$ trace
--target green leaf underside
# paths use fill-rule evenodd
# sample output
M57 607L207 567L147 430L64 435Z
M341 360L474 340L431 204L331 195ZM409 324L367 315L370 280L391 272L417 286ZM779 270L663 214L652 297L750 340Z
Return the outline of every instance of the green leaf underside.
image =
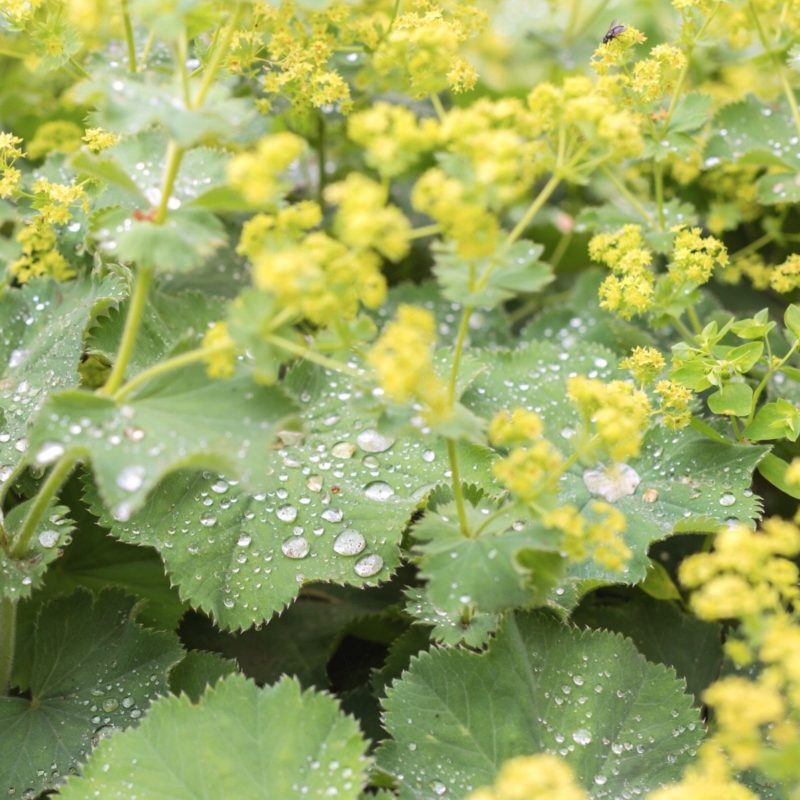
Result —
M130 800L133 785L138 796L150 800L255 800L263 797L357 800L365 783L366 743L353 719L343 714L335 701L327 695L301 691L298 682L286 678L274 686L262 689L241 676L229 676L207 691L194 706L187 697L167 697L155 703L140 726L103 742L83 769L83 776L70 779L59 795L66 800L84 800L89 797L101 797L105 800Z
M105 309L123 299L126 293L123 282L111 274L101 281L77 280L63 284L43 280L30 282L22 288L8 290L3 298L0 316L0 440L0 474L18 462L28 446L26 434L28 425L50 392L77 385L79 362L82 350L84 332L91 320Z
M477 787L490 784L504 760L517 755L548 752L564 756L594 800L644 796L647 792L678 778L701 740L703 728L698 713L671 670L645 661L630 641L611 633L578 631L539 612L510 616L486 653L478 654L460 650L440 650L422 654L389 692L384 703L384 722L393 739L378 749L378 766L398 780L400 800L434 800L439 796L461 797Z
M616 500L615 505L626 514L628 522L625 539L634 554L624 573L611 573L588 561L569 571L573 577L636 582L645 576L647 548L652 542L678 531L713 531L729 519L752 521L760 513L760 499L750 491L753 470L769 448L743 445L725 445L711 442L692 430L668 431L657 423L646 436L641 454L628 463L640 480L633 494ZM566 385L569 375L583 374L606 381L624 376L616 371L616 357L602 346L587 344L578 351L566 352L548 343L532 342L513 352L486 356L488 370L478 376L463 398L464 405L486 416L498 409L524 407L539 412L545 422L546 436L565 452L569 452L570 440L580 428L578 413L566 399ZM584 509L592 499L607 499L590 493L584 474L602 466L575 464L562 479L561 501Z
M122 402L81 391L70 390L53 395L43 408L30 434L33 455L52 452L53 444L81 458L89 456L101 496L116 518L127 519L144 501L148 494L166 474L185 467L208 468L226 471L254 487L262 487L268 480L273 460L272 447L280 422L293 413L294 406L279 388L255 386L246 373L224 381L209 380L202 366L193 366L152 381L136 396Z
M62 553L62 548L70 543L70 538L75 526L69 516L69 509L64 506L51 506L40 518L27 550L20 558L15 558L4 548L0 548L0 596L17 601L30 596L32 590L40 586L48 566ZM10 537L15 537L33 501L29 500L14 507L6 516L4 523L5 530Z
M88 593L79 592L67 598L58 598L42 608L35 631L31 662L25 676L19 675L14 682L30 692L31 697L11 696L0 698L0 736L5 743L14 742L14 747L4 747L0 759L0 785L20 796L27 790L33 790L34 795L57 784L86 757L97 740L118 729L135 724L153 699L167 690L168 669L180 660L182 652L175 635L145 630L130 618L130 613L134 600L110 591L94 597Z
M105 524L124 542L154 546L162 555L172 582L178 586L182 598L210 614L225 628L243 628L272 616L295 598L304 582L317 581L362 585L385 580L399 562L398 546L405 524L433 486L447 480L448 470L444 444L427 447L419 437L386 437L375 430L382 406L348 378L306 365L291 372L284 386L297 397L305 427L304 433L282 432L279 437L283 446L272 452L271 461L262 474L268 476L266 492L249 494L229 480L211 474L182 474L169 477L152 493L146 506L124 523L116 523L95 504ZM485 484L489 482L487 452L465 444L461 449L464 476Z

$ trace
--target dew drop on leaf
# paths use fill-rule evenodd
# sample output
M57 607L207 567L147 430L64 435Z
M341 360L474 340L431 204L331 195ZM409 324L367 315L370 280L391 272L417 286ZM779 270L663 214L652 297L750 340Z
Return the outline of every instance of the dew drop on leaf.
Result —
M627 464L621 463L585 470L583 474L584 484L591 494L601 497L608 502L612 503L624 497L633 495L641 480L637 472Z
M62 445L58 443L46 443L40 448L35 457L36 464L43 466L51 464L63 455L64 449Z
M386 500L395 494L394 489L388 484L382 481L376 481L367 485L365 489L365 495L369 500L382 501Z
M364 578L371 577L377 574L383 567L384 563L382 557L376 554L370 554L362 558L355 564L354 569L357 575Z
M302 536L291 536L284 541L281 546L283 554L292 559L302 559L306 557L310 550L309 542Z
M366 429L357 436L357 445L364 451L370 453L377 453L387 451L394 443L394 439L386 436L373 429Z
M348 556L356 555L362 552L366 545L365 538L357 531L353 529L347 529L338 535L334 541L333 546L334 551L338 554Z
M50 529L41 532L38 536L38 540L41 546L48 549L54 547L58 541L60 532Z
M586 729L579 729L573 732L572 737L576 743L584 746L590 744L592 740L592 736L590 732Z
M279 519L284 522L293 522L297 518L298 512L294 506L286 505L277 510L276 514Z
M727 492L722 494L719 500L719 504L722 506L727 507L734 505L736 502L736 497L731 493Z
M118 475L116 480L117 486L125 491L132 492L136 491L141 488L144 482L145 472L145 468L138 465L124 467Z

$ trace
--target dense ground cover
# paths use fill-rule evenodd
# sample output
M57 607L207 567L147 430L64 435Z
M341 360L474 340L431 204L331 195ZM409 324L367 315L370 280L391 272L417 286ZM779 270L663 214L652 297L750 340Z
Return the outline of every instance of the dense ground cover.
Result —
M2 0L0 20L0 793L19 798L255 799L686 800L800 797L800 623L797 619L800 475L800 253L800 114L797 97L800 15L797 0L691 0L534 2L442 0Z

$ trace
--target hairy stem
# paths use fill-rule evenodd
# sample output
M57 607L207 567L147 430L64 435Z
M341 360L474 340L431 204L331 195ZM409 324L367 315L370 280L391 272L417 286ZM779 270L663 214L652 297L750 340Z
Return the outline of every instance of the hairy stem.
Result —
M363 374L342 362L328 358L307 347L302 346L280 336L272 335L268 335L265 340L277 347L332 371L346 374L357 379L363 379Z
M15 653L16 633L17 602L9 599L5 598L0 601L0 696L6 695L11 681Z
M659 229L663 231L665 226L664 199L664 190L663 179L664 167L663 162L657 161L654 165L654 182L656 203Z
M174 141L172 140L168 143L164 176L162 181L160 201L157 209L153 218L154 224L163 224L167 216L169 208L169 203L183 156L185 151Z
M452 488L459 521L459 525L462 533L465 537L470 537L471 534L466 514L466 510L457 452L457 445L455 440L447 438L447 443L448 457L452 474Z
M135 45L134 34L133 28L128 8L128 0L121 0L122 15L128 54L129 70L132 74L137 72L137 65Z
M99 392L105 395L114 395L123 383L128 364L132 355L145 307L148 293L153 278L153 269L141 267L137 271L132 295L118 352L110 375L106 383Z
M234 8L232 16L228 25L221 36L217 41L213 51L211 59L207 67L200 87L193 103L194 109L202 106L210 90L223 59L229 48L244 11L244 2L237 2Z
M560 183L562 178L558 174L554 173L542 189L512 230L505 242L505 246L509 246L515 242L524 232L541 209L546 203Z
M44 483L41 487L25 517L18 533L11 544L9 552L12 557L19 558L26 553L41 518L66 479L72 471L79 459L75 456L64 455L54 466Z

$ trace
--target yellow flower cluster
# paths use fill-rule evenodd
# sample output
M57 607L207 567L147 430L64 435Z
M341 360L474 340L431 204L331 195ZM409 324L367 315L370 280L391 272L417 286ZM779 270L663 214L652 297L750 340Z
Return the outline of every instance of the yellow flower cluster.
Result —
M118 135L104 130L100 128L87 128L83 137L83 141L91 152L98 153L111 147L118 143L119 139Z
M591 63L593 69L600 75L606 75L613 67L621 67L630 61L635 46L644 42L646 38L642 32L631 26L625 26L625 30L607 42L602 42L596 49L592 56Z
M677 284L691 284L697 287L709 281L716 266L724 268L729 262L727 250L722 242L711 236L703 237L700 228L687 228L679 227L672 230L676 232L673 248L672 259L668 266L669 273Z
M399 261L409 252L411 226L401 211L393 205L387 205L389 189L358 173L351 173L345 180L327 187L325 195L327 201L339 206L333 224L334 233L344 244L357 251L375 250L390 261Z
M653 382L665 367L665 360L662 354L657 349L649 347L635 347L628 356L620 362L620 367L631 372L636 382L641 386L646 386Z
M411 199L413 208L432 217L443 229L445 236L454 241L460 255L469 259L491 255L497 248L500 227L498 219L470 194L465 184L455 178L451 178L441 168L433 168L424 173L415 184Z
M8 132L0 132L0 198L7 198L18 188L22 176L21 171L15 166L16 160L24 156L24 152L17 146L22 143L22 139Z
M335 318L352 319L358 312L360 303L372 308L379 306L385 298L386 284L380 269L380 258L373 250L359 248L368 246L379 232L365 224L364 230L345 218L336 223L351 239L360 241L359 247L351 246L320 231L308 231L321 222L322 212L315 203L306 201L290 206L274 214L258 214L244 225L237 252L250 258L253 264L253 282L256 287L272 294L281 306L318 325L326 326ZM381 244L384 251L396 252L405 239L394 235ZM380 220L379 208L372 211Z
M78 149L81 143L82 129L74 123L66 120L58 120L45 123L38 128L33 138L26 147L28 156L33 159L39 159L50 153L71 153Z
M724 283L738 285L744 276L751 282L754 288L762 291L769 288L773 268L766 264L762 256L756 252L740 257L733 258L727 266L718 270L716 277Z
M642 314L652 308L655 277L649 268L653 259L652 251L646 246L640 226L634 225L625 225L616 232L596 234L589 242L589 253L591 258L608 266L612 272L602 283L599 291L602 307L618 314L627 320L637 314Z
M463 44L482 30L488 19L486 14L473 3L463 0L450 0L444 3L433 0L410 0L407 10L397 16L391 29L381 42L374 55L374 66L378 73L391 78L394 84L408 92L413 97L422 98L448 88L455 92L462 92L473 88L477 80L477 72L460 54Z
M380 384L387 396L397 402L404 403L416 399L425 406L425 414L429 421L439 421L447 418L450 413L446 384L433 372L433 351L436 341L436 325L434 316L425 309L409 305L401 305L398 309L395 319L387 325L368 353L367 361L376 373Z
M690 425L692 415L690 406L693 396L691 390L677 382L670 380L662 380L656 384L655 389L661 400L658 410L664 425L671 430L677 430Z
M36 215L20 230L16 237L22 249L22 256L9 264L8 271L20 283L25 283L32 278L43 277L51 277L58 281L64 281L74 277L75 272L63 256L56 248L56 233L52 225L41 215Z
M351 115L347 122L348 137L363 148L366 163L375 170L385 179L391 179L405 172L418 161L422 154L432 149L438 141L438 123L432 119L418 119L410 109L380 101L368 109Z
M86 198L83 187L77 184L71 185L53 183L43 177L35 181L32 188L35 198L32 204L39 212L44 221L51 224L60 225L66 224L72 217L70 207L79 202L85 202Z
M800 254L793 254L788 257L786 261L774 268L771 272L769 282L770 287L775 291L781 293L787 293L792 291L800 286Z
M600 447L613 461L622 462L639 454L643 438L649 423L651 408L648 396L628 383L618 380L607 383L582 376L574 376L568 380L567 395L581 413L587 426L593 426L595 436Z
M683 52L674 46L667 44L659 44L650 51L649 57L637 62L634 67L631 82L631 86L638 97L642 102L649 103L657 102L674 91L677 78L681 71L685 68L687 61Z
M500 446L510 445L514 447L507 456L495 462L493 469L495 476L509 491L524 502L532 503L542 496L556 493L559 479L563 468L563 459L559 450L543 437L544 427L539 415L523 409L516 409L512 412L500 411L492 420L489 427L489 435L493 444Z
M544 429L541 417L534 412L518 408L510 412L504 410L496 414L490 423L488 434L490 439L494 444L502 446L514 446L535 440L542 436Z
M562 548L567 557L577 562L583 561L590 557L601 566L612 571L622 571L632 554L622 536L627 527L627 522L624 514L612 505L602 501L591 501L588 507L592 515L599 518L591 520L581 514L574 505L566 505L547 512L541 519L546 526L562 531Z
M700 747L701 760L687 770L683 778L679 783L667 786L647 795L647 800L758 800L757 796L744 786L735 781L727 764L724 759L707 747Z
M221 322L216 322L209 328L203 339L203 348L208 351L205 360L207 373L211 378L220 379L230 377L234 374L236 352L235 345L228 331L227 323Z
M287 188L279 176L299 157L305 146L304 140L293 134L285 132L264 137L257 144L255 151L238 154L228 163L227 175L230 185L241 193L248 202L256 206L270 207L275 205Z
M547 754L530 755L511 758L503 764L494 782L494 786L478 789L467 796L466 800L588 800L589 795L578 783L569 765L558 756Z
M35 13L37 9L43 5L44 0L5 0L0 8L0 15L5 16L9 21L15 25L20 25L30 19Z

